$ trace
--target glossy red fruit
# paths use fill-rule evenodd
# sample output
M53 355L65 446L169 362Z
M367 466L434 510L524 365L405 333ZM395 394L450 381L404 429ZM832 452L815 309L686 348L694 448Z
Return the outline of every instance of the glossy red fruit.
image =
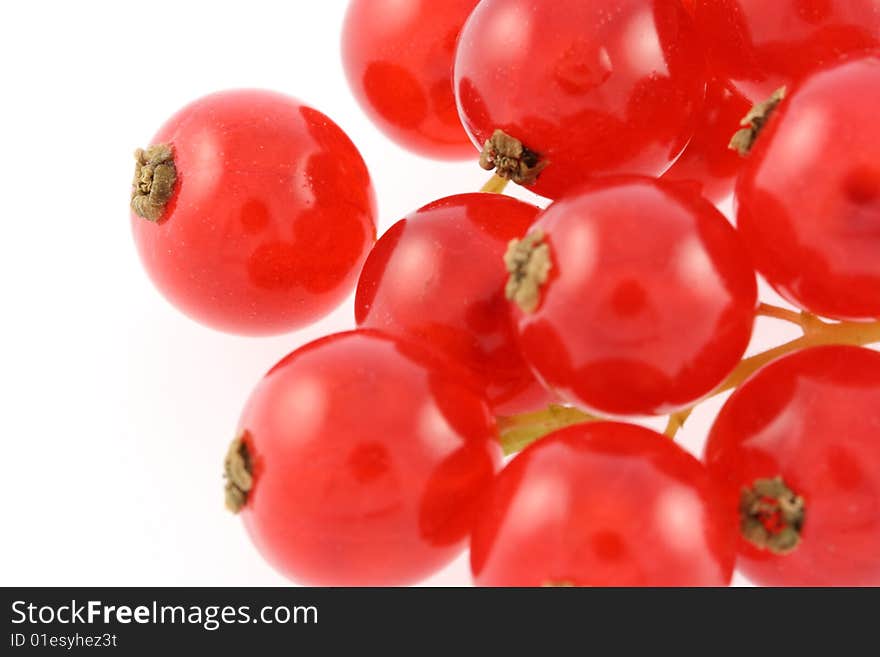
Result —
M531 313L515 307L522 354L545 382L568 401L600 412L625 415L666 413L690 404L711 391L736 367L749 343L756 304L756 280L745 250L733 228L713 206L692 191L646 178L629 177L600 180L549 207L532 228L532 236L540 232L549 250L550 271L546 281L539 289L538 307ZM541 258L541 246L531 256Z
M496 480L471 538L471 564L476 584L492 586L574 585L579 586L726 586L731 580L735 549L735 525L729 522L718 490L702 464L664 436L634 425L611 423L576 425L538 440L510 462Z
M299 328L325 315L341 302L354 286L359 269L375 239L375 200L368 172L358 151L342 130L324 115L294 99L268 91L240 90L211 94L188 105L170 119L153 138L152 144L170 144L177 173L173 194L156 222L131 213L131 225L140 257L152 281L173 304L194 319L219 330L250 335L281 333Z
M737 89L754 103L762 101L783 85L792 85L820 67L832 64L847 56L877 51L880 46L880 4L874 0L703 0L691 0L696 23L714 74L733 83Z
M743 169L736 192L738 226L752 252L756 266L778 292L799 307L818 314L839 319L880 318L880 133L876 115L880 102L880 57L852 61L810 77L775 112L759 138Z
M443 566L462 550L471 527L476 500L489 487L500 459L494 421L485 400L464 382L457 370L449 368L421 348L370 331L358 331L326 337L297 350L274 367L252 393L238 425L252 465L253 484L241 514L255 544L271 564L295 581L323 585L396 585L416 582Z
M532 0L483 0L467 21L460 38L455 65L455 83L460 116L478 148L499 129L512 136L548 164L530 189L544 196L558 198L579 183L597 174L620 172L659 175L675 160L693 134L705 87L704 60L689 16L678 0L620 0L613 3L560 0L539 3Z
M728 198L733 191L737 176L743 164L743 157L729 147L731 139L740 127L740 123L752 107L751 103L722 81L715 79L708 84L705 104L700 113L694 137L676 163L664 174L663 179L672 182L696 183L701 194L712 202L717 203Z
M732 516L743 495L756 481L780 478L794 495L801 498L803 515L799 542L786 554L779 554L741 539L738 566L755 584L781 586L880 586L880 414L880 353L863 348L835 346L814 348L786 356L765 367L739 388L719 414L706 446L705 459L711 474L727 489ZM774 524L771 505L762 519L768 532L757 537L768 540L786 527L778 513Z
M537 207L497 194L463 194L436 201L411 214L388 230L377 243L364 265L355 300L355 315L359 326L369 327L418 340L467 366L480 380L496 414L510 414L534 409L550 402L553 398L536 379L520 354L504 294L506 279L502 259L509 242L525 233L540 212Z
M452 70L456 43L461 27L479 0L351 0L343 27L342 52L345 71L356 98L374 123L388 136L400 145L419 154L436 159L466 159L475 157L475 152L458 118L452 84Z

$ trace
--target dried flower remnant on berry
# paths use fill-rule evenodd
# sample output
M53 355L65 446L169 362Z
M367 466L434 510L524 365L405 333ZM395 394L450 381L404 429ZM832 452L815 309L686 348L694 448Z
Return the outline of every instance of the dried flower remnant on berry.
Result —
M248 494L253 485L252 466L250 455L245 441L246 433L243 433L233 440L226 455L224 463L225 495L225 504L227 509L234 513L238 513L246 503Z
M778 555L784 555L793 551L799 543L805 515L805 501L788 487L780 476L772 479L757 479L751 488L744 488L741 495L740 506L742 534L748 541L760 548L766 549Z
M735 133L728 147L744 157L750 153L759 135L780 103L784 100L787 92L786 87L781 87L770 96L766 101L756 104L742 120L740 124L743 128Z
M146 149L137 149L135 153L136 165L131 197L131 209L140 217L155 222L161 218L166 206L172 195L177 176L173 158L173 151L171 146L167 144L152 145Z
M547 281L552 265L549 247L544 241L544 232L536 229L520 240L511 240L503 260L510 275L505 290L506 298L515 303L526 313L534 313L540 302L540 288Z
M521 142L500 130L496 130L491 138L485 142L480 158L479 165L486 170L494 170L498 176L522 185L528 185L534 183L547 164L538 154L523 146Z

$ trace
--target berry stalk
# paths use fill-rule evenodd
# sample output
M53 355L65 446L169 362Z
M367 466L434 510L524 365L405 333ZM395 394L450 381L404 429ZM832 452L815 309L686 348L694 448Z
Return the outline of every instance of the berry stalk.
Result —
M584 412L577 408L555 404L551 404L545 409L538 411L510 416L502 416L497 418L497 423L501 444L505 455L510 455L518 452L544 436L566 427L603 419Z
M769 350L743 360L730 376L712 395L717 395L736 388L751 375L763 366L784 355L816 346L835 345L864 346L880 342L880 321L864 322L827 322L811 315L805 315L801 323L805 334L801 337Z
M765 303L761 303L757 310L757 315L785 321L803 327L805 323L805 318L809 316L806 312L799 312Z
M509 179L502 177L497 174L493 174L492 176L480 190L480 192L488 193L503 194L509 182Z

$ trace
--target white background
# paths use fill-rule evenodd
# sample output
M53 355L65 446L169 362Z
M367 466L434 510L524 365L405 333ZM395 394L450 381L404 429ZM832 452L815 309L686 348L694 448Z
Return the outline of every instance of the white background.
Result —
M397 148L370 125L349 93L340 64L339 34L346 1L149 2L4 2L0 11L0 66L2 70L0 165L3 312L0 363L2 370L2 482L4 519L0 549L0 585L270 585L286 583L256 554L238 520L223 510L221 464L241 407L252 386L276 360L310 339L353 326L351 300L321 323L298 333L268 339L240 338L207 330L183 317L160 297L141 270L129 231L128 199L135 147L146 145L160 124L179 107L203 94L230 87L265 87L295 95L335 119L359 147L373 175L380 206L380 232L415 208L442 196L478 189L487 176L474 163L442 164L417 158ZM702 406L682 435L682 442L697 453L720 400ZM466 558L461 558L426 584L469 584ZM753 350L793 336L790 327L762 322Z

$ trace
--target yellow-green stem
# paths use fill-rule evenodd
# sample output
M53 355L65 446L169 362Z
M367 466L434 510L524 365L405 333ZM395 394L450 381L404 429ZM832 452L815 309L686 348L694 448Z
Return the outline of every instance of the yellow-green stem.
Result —
M671 414L669 417L667 425L664 434L670 438L675 438L679 430L681 430L693 411L693 407L683 411Z
M833 323L817 320L809 322L809 328L804 336L764 352L743 360L722 385L714 391L713 396L736 388L761 367L784 355L812 347L827 345L840 345L863 346L880 342L880 321L860 323L856 322Z
M757 310L757 315L776 319L792 323L803 328L807 315L806 313L795 311L765 303L761 303Z
M503 194L509 182L508 178L504 178L496 174L494 174L481 189L480 191L484 193L490 193Z
M553 404L539 411L511 416L502 416L497 419L500 441L505 455L513 454L520 451L531 443L548 434L566 427L586 422L595 421L602 419L572 407Z

